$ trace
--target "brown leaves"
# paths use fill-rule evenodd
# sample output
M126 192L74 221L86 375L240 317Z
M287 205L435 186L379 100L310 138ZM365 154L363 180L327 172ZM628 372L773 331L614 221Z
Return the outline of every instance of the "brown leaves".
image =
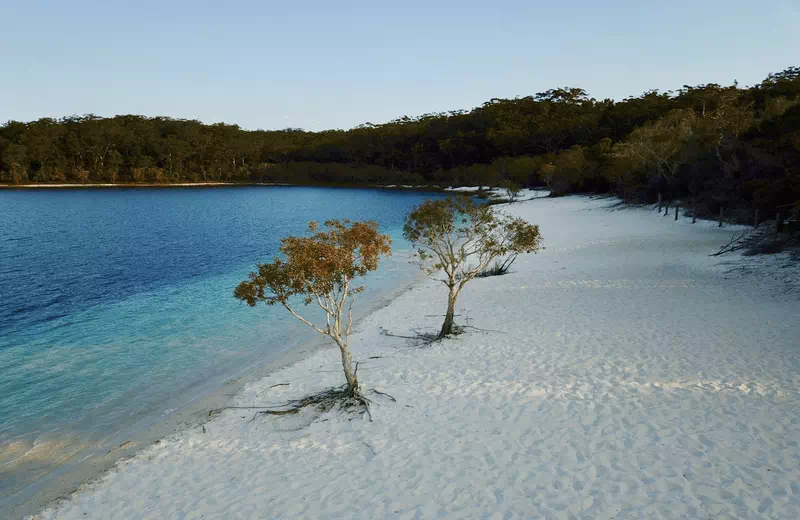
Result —
M379 233L377 223L330 220L324 223L324 230L315 222L309 223L308 230L313 235L304 237L289 237L282 239L280 250L282 257L275 257L272 262L259 265L257 271L250 274L249 280L238 284L233 296L253 306L260 300L268 304L280 303L285 304L293 295L303 295L305 304L311 303L316 297L341 292L354 279L377 269L380 257L391 255L391 237ZM358 292L358 287L349 287L350 292Z
M353 280L377 269L380 257L391 255L391 237L378 233L378 225L374 222L355 222L330 220L325 222L322 230L317 222L309 222L308 229L312 236L298 237L292 236L282 239L280 250L282 257L275 257L272 262L259 265L257 272L250 273L249 280L239 283L234 292L234 296L252 306L261 300L268 305L279 303L295 317L318 332L333 339L340 349L349 397L357 396L359 386L356 377L358 363L354 372L348 344L353 321L352 308L355 297L363 288L351 285ZM315 301L325 314L325 323L315 323L297 313L289 300L294 296L300 297L306 306Z

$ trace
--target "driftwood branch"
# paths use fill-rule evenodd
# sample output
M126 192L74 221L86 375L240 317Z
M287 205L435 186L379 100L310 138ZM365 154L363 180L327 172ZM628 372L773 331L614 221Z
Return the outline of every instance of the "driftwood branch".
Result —
M709 256L714 257L720 256L729 253L745 248L747 245L746 241L752 234L753 230L745 230L734 234L733 234L731 238L725 245L721 246L717 252L709 255Z

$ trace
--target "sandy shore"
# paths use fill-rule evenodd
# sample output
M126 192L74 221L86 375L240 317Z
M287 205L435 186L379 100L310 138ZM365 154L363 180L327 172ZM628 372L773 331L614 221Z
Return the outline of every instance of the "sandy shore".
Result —
M547 251L519 259L508 276L476 280L466 287L459 306L460 320L476 327L457 339L423 347L381 334L383 328L398 334L438 326L446 298L439 283L421 283L362 321L352 343L362 384L394 395L396 403L375 395L371 420L334 413L277 418L253 417L253 410L228 410L211 422L160 441L38 516L45 519L278 518L800 518L800 334L797 266L785 268L782 257L755 260L707 256L730 238L730 229L667 219L648 209L615 208L615 200L569 197L517 203L506 209L542 226ZM244 387L235 400L239 406L270 406L342 382L335 349L326 349Z

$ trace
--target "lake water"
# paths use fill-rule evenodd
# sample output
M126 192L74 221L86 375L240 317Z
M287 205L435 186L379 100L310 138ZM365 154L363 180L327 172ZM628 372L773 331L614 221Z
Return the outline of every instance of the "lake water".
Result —
M232 297L232 291L258 261L267 261L278 249L280 237L304 232L307 221L337 218L378 221L382 231L393 236L395 253L369 280L369 292L360 304L372 305L409 281L415 268L407 263L408 244L400 237L403 218L411 207L434 195L417 192L287 187L180 188L0 191L0 516L61 480L81 461L102 461L107 464L114 447L175 414L191 402L220 389L223 382L310 340L314 335L280 308L250 308Z

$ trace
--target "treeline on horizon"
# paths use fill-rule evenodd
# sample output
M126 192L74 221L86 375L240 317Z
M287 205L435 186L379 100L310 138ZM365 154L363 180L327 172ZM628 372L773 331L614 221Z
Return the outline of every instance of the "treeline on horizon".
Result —
M744 213L756 208L777 212L800 201L800 67L791 67L749 88L708 84L667 92L652 91L620 101L593 99L581 88L563 88L514 99L493 99L472 110L404 117L382 125L365 124L352 129L310 132L300 129L246 131L233 124L204 125L200 121L129 115L106 118L89 115L24 122L10 121L0 127L0 183L121 183L256 182L376 184L494 185L548 186L556 196L573 192L611 192L631 202L652 202L660 192L668 199L691 200L702 213L718 212L719 206Z

